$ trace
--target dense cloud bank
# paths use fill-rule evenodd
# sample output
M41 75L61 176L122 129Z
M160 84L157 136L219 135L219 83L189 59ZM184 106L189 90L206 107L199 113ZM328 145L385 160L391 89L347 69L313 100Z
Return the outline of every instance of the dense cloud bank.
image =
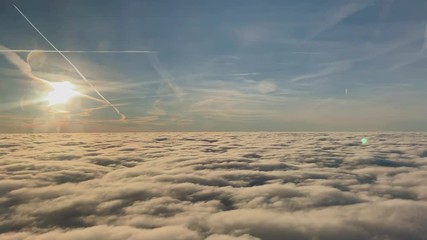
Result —
M220 240L349 239L398 240L425 239L427 233L427 133L388 134L374 133L365 134L336 133L124 133L120 134L64 134L0 135L0 239L60 239L112 239L150 239ZM360 142L361 137L367 137L369 142L363 146Z

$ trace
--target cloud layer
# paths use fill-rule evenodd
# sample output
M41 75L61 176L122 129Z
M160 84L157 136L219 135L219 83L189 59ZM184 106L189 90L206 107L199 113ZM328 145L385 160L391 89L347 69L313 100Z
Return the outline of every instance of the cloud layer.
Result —
M203 239L210 240L243 239L247 240L264 239L423 239L427 234L427 133L391 134L309 133L124 133L120 134L64 134L0 135L0 239L7 239ZM363 146L360 142L361 137L367 137L369 142Z

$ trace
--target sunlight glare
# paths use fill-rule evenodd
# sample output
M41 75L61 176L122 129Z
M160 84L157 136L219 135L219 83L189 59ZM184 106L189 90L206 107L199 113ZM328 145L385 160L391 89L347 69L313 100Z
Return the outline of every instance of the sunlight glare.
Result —
M70 82L66 81L67 82L58 82L50 83L53 89L48 95L46 99L48 102L49 106L60 104L63 104L67 102L73 97L78 94L74 89L74 87Z

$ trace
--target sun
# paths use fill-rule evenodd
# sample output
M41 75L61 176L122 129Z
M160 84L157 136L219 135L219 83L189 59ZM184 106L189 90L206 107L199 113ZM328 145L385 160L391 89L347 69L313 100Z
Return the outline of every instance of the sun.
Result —
M49 85L54 89L50 92L49 92L47 97L46 98L47 101L49 106L67 103L69 100L78 94L78 92L74 90L74 85L67 81L63 82L51 82Z

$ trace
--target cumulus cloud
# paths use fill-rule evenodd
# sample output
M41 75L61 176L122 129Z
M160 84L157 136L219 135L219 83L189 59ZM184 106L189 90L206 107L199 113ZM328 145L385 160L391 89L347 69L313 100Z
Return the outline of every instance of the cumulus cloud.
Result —
M318 133L140 133L107 134L14 134L0 135L0 239L168 239L243 240L272 239L423 239L427 234L427 174L426 167L427 135L423 133L392 134ZM369 144L360 144L361 136L369 139Z

